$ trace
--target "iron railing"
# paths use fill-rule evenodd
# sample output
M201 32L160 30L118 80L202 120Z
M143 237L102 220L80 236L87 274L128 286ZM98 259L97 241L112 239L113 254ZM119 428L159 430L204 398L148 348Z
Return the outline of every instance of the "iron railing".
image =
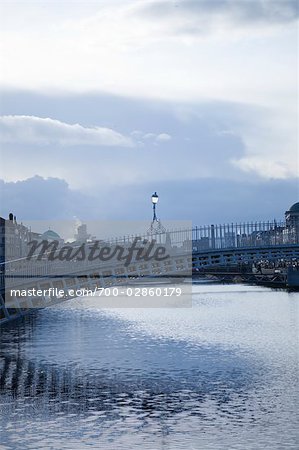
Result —
M167 243L171 245L180 247L192 242L192 247L193 251L204 251L214 249L237 248L253 248L261 246L274 246L294 244L299 244L299 230L292 227L287 227L285 221L254 221L256 222L229 223L220 225L196 226L191 229L167 230L167 232L138 235L125 236L120 238L112 238L105 240L111 244L128 244L138 237L142 239L154 239L158 242Z

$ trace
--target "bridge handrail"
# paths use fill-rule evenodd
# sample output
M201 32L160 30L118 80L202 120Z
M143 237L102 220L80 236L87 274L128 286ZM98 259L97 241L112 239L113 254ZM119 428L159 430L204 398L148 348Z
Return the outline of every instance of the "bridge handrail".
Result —
M294 235L293 230L287 228L285 221L256 221L240 223L232 223L203 226L197 226L190 228L166 230L166 232L158 233L149 236L149 234L126 236L101 240L105 244L111 245L124 244L128 244L138 237L142 239L157 238L156 240L164 241L168 235L172 246L180 244L182 246L192 240L193 251L200 252L217 251L235 249L255 249L258 247L279 247L282 245L298 245L298 240L299 236ZM27 256L0 262L0 272L3 272L8 266L19 262L28 264ZM48 265L48 261L39 260L37 266L41 267L43 263Z

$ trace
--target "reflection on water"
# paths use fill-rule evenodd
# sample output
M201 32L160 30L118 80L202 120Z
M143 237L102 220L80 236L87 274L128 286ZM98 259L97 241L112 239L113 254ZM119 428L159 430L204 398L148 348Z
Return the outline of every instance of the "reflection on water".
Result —
M57 307L37 312L18 322L4 327L1 333L0 376L1 449L83 449L93 447L99 449L125 449L129 447L151 449L223 449L298 448L298 436L296 431L298 367L298 294L236 286L194 287L194 304L192 309L147 309L99 310L94 300L71 301Z

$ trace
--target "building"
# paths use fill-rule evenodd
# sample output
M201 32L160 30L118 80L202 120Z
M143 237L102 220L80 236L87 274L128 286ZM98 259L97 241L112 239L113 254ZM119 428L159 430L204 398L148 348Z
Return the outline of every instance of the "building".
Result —
M16 217L10 212L8 220L1 217L0 220L0 262L21 258L25 256L28 248L27 244L31 239L31 234L30 229L25 226L22 223L18 224Z
M42 234L41 234L38 240L42 241L44 240L49 242L53 242L54 241L60 243L58 244L62 244L64 243L64 239L62 239L58 233L50 229L49 229Z
M291 206L289 210L285 212L285 220L286 224L284 232L284 242L290 243L293 244L298 244L299 242L299 201Z
M87 233L87 226L86 224L82 224L78 226L77 231L77 232L74 237L77 242L82 242L82 243L87 241L87 240L91 238L91 235Z
M15 217L11 212L8 219L0 217L0 262L9 261L24 258L28 255L29 246L28 245L30 242L35 240L39 241L46 240L49 242L58 241L59 245L63 245L64 241L55 231L49 229L42 234L31 231L31 229L22 224L17 222L16 215Z

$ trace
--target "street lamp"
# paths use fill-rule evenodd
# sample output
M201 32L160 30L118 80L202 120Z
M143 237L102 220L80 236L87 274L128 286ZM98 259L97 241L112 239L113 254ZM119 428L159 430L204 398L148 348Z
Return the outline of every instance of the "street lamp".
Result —
M159 198L156 192L153 195L152 193L151 201L152 199L153 209L153 222L157 222L158 220L157 221L156 210L156 205L158 202L158 198Z
M151 199L153 207L153 218L149 230L148 228L148 233L149 235L165 233L167 231L166 230L157 217L156 212L156 205L158 202L159 196L158 198L157 192L154 192L154 194L152 194Z

